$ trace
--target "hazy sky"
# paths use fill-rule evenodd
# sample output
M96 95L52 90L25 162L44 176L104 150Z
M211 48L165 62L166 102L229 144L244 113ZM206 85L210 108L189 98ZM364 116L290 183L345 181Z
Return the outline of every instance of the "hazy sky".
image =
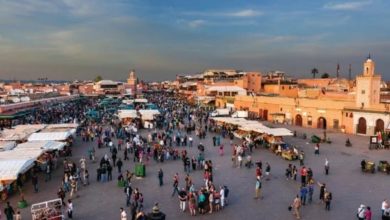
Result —
M200 72L208 68L231 68L252 71L282 70L291 75L300 76L310 76L310 70L316 66L321 73L326 72L334 74L339 61L342 73L347 77L348 66L351 62L354 75L361 72L362 63L370 51L377 64L377 72L390 79L390 28L390 0L294 0L253 0L249 1L231 0L0 0L0 79L35 79L46 76L50 79L93 79L97 74L109 79L124 80L127 76L129 69L135 69L140 77L146 80L173 79L176 74L187 74Z

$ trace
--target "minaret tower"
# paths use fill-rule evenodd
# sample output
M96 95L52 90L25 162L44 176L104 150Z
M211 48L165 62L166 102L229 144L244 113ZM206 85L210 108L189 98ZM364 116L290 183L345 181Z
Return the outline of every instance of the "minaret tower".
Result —
M374 105L380 104L380 91L381 77L379 74L375 75L375 62L371 58L370 54L367 59L363 65L363 74L356 76L356 103L357 107L364 108L369 108Z
M135 72L134 68L133 70L130 70L129 74L129 78L127 79L127 83L128 83L134 96L136 96L137 90L137 82L138 82Z

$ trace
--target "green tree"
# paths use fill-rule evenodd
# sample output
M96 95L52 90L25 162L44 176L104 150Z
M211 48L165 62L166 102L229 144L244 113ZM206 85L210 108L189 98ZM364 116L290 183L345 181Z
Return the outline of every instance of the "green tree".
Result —
M323 73L321 76L321 78L326 79L324 78L328 78L331 76L327 73Z
M102 80L103 79L99 74L96 78L95 76L94 82L98 82Z
M319 72L317 68L313 68L311 71L311 73L313 76L313 78L316 78L316 76Z

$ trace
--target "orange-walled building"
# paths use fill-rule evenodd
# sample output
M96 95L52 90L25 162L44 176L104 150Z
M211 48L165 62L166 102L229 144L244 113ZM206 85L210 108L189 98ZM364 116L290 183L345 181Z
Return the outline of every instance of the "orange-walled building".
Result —
M254 96L247 95L235 97L234 104L235 108L241 110L247 110L259 118L265 120L291 124L307 127L336 130L348 133L364 135L374 135L376 132L390 129L390 109L389 104L380 103L380 92L381 78L379 74L375 74L375 62L368 57L363 66L363 73L356 77L356 87L351 89L351 83L336 79L325 79L299 80L299 84L304 84L312 88L297 89L298 87L289 87L286 91L286 85L276 84L263 85L265 94ZM285 86L285 92L283 90L281 86Z

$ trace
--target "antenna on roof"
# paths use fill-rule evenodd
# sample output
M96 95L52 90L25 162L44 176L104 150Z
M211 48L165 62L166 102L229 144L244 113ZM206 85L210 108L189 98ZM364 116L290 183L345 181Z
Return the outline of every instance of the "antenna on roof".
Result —
M351 64L349 64L349 80L351 80L352 75L351 77L352 72L351 74L352 70Z

